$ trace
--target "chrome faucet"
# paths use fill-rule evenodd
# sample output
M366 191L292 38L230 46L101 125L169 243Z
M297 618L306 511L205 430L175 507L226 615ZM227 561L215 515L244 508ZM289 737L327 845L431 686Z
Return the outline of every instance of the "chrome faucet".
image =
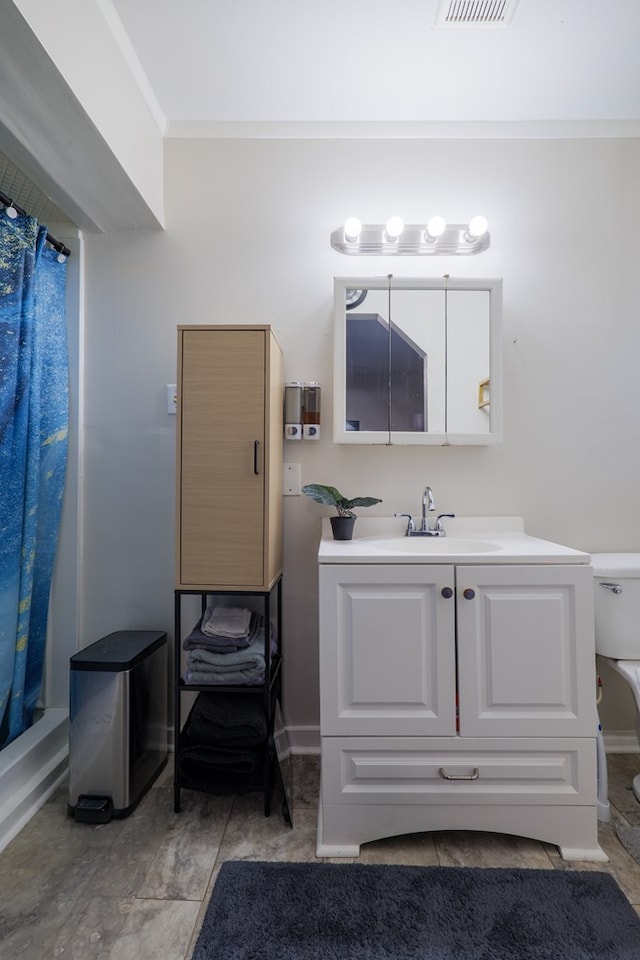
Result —
M430 526L429 519L426 513L435 511L436 507L431 487L427 486L424 489L422 499L422 518L420 527L416 528L416 523L411 515L403 513L396 513L395 517L405 517L408 521L405 535L410 537L415 536L442 537L446 536L446 532L442 524L443 517L455 517L453 513L439 514L433 527Z
M420 532L427 535L432 531L430 531L429 520L427 514L427 510L431 512L435 511L435 501L430 486L426 486L424 489L422 499L422 520Z

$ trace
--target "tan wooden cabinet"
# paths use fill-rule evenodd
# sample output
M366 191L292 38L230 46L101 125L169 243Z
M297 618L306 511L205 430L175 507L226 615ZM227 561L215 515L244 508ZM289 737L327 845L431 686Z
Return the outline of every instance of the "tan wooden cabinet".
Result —
M269 590L282 570L283 363L281 349L269 325L182 325L178 327L178 360L176 590Z

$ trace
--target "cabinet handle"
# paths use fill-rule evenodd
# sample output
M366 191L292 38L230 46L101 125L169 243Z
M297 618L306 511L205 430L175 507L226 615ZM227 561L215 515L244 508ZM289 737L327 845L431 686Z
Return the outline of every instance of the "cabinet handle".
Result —
M260 441L255 439L254 444L254 474L259 476L259 453Z
M463 595L465 599L470 600L475 598L475 592L472 588L468 588L463 591Z
M440 768L439 771L441 777L447 780L469 780L471 781L479 779L479 772L478 768L474 768L471 774L463 774L459 775L455 774L449 774L444 768Z
M453 589L450 587L444 587L441 591L441 595L446 599L450 599L453 595Z

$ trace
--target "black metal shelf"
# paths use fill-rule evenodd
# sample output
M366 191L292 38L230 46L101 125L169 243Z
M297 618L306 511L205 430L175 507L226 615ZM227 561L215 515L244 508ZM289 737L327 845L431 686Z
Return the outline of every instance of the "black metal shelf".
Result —
M229 591L222 589L175 589L174 594L174 723L175 739L174 762L174 809L177 814L181 808L181 788L179 765L179 745L183 732L181 728L181 697L185 693L236 694L263 696L267 734L264 746L262 787L265 817L271 813L271 798L276 781L274 774L278 775L282 782L282 774L274 744L274 721L277 702L282 706L282 576L279 575L269 591ZM260 684L194 684L184 681L182 674L182 598L187 595L200 596L203 613L206 607L207 597L227 596L261 597L263 602L265 655L265 681ZM276 651L272 653L271 618L275 590ZM292 822L285 793L282 812L286 822Z

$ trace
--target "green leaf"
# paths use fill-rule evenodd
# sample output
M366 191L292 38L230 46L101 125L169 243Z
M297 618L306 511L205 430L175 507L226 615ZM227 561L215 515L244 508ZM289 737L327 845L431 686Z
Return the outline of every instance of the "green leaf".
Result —
M370 497L358 497L346 502L345 506L350 508L358 506L361 507L369 507L382 502L382 500L378 498Z
M380 498L366 497L358 497L353 499L349 499L343 496L336 488L329 485L315 484L309 484L302 487L302 492L315 501L324 504L330 505L335 507L339 516L355 517L356 515L351 508L356 506L367 507L382 502Z
M302 487L302 492L317 502L334 506L338 506L339 502L345 499L335 487L319 484L309 484Z

